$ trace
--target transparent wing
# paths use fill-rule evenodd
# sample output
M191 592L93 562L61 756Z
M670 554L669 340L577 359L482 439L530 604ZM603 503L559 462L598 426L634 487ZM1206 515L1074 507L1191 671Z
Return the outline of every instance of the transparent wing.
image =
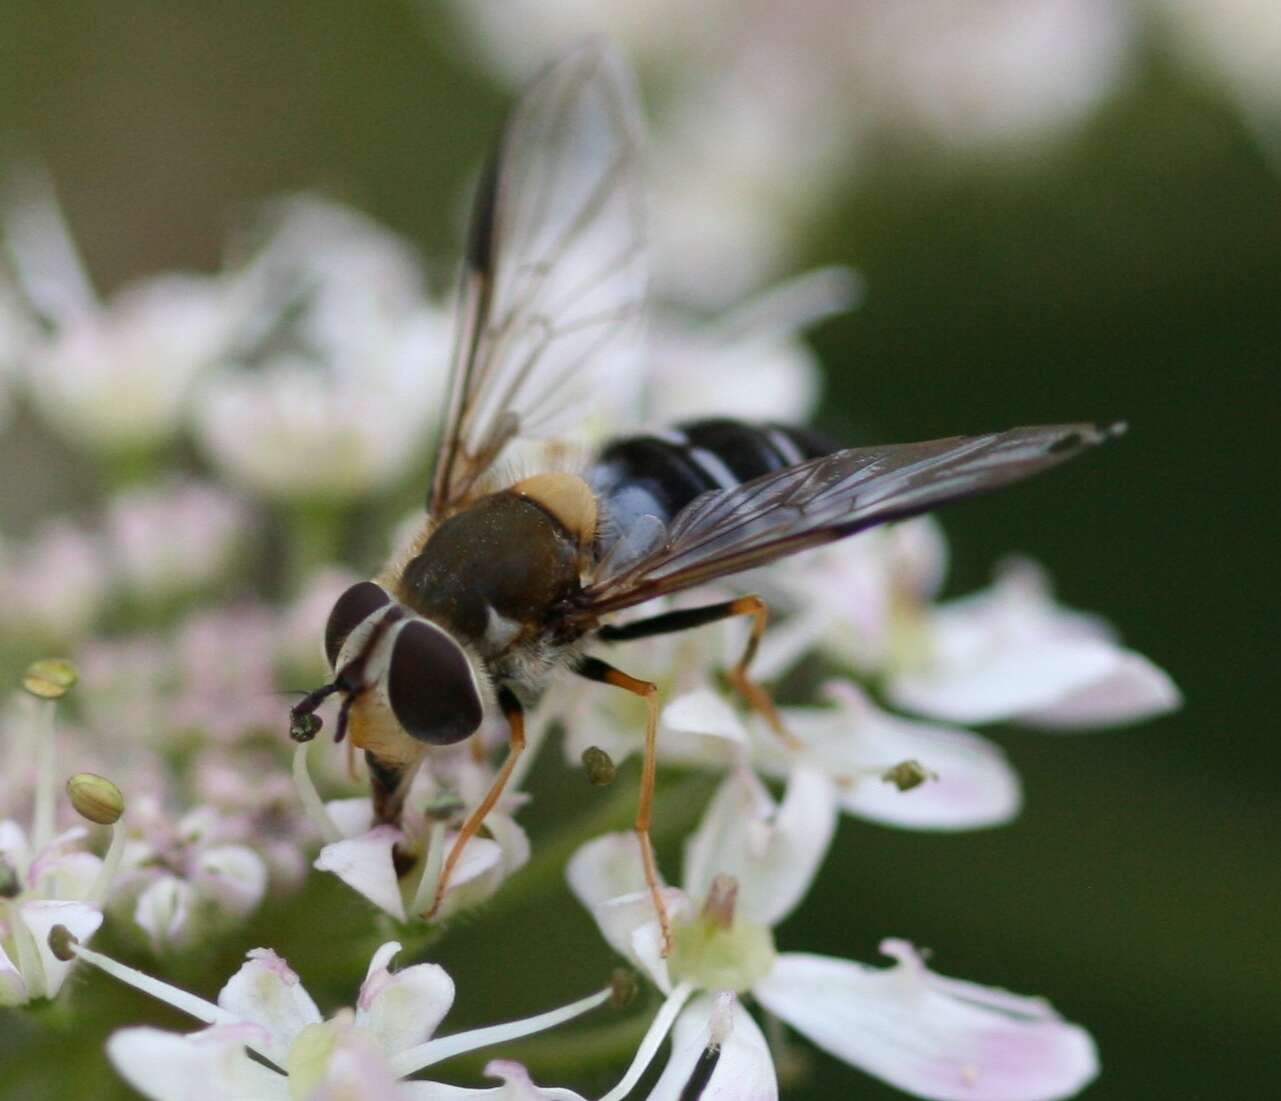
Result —
M675 517L665 537L638 556L629 556L612 570L606 563L582 594L579 615L587 619L647 601L658 596L765 564L798 551L830 542L882 523L908 518L952 501L988 492L1053 466L1123 431L1123 426L1069 425L1018 428L994 434L844 450L770 474L736 487L708 492L695 499Z
M593 391L600 392L599 372L635 339L646 289L643 201L637 162L641 127L637 96L628 70L614 51L595 43L580 47L539 76L519 101L501 136L496 155L478 189L463 277L449 404L428 506L439 516L463 502L510 441L517 438L546 438L563 429Z

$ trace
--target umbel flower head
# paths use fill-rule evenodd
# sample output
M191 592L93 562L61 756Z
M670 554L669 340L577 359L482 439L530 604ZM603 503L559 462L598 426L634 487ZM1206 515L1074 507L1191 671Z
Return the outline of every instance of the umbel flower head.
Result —
M810 953L777 952L772 930L796 907L813 881L833 835L837 810L834 784L818 770L797 767L779 806L749 771L734 772L723 782L697 831L686 841L684 889L664 889L675 932L672 954L661 956L661 933L645 883L639 849L633 834L609 834L587 844L572 858L568 873L571 888L592 914L606 940L664 991L677 1028L670 1074L679 1078L701 1050L719 1045L720 1054L710 1079L737 1096L774 1097L777 1091L773 1062L762 1034L736 1000L748 996L821 1049L912 1094L941 1101L1048 1101L1077 1093L1098 1071L1094 1045L1086 1031L1061 1019L1045 1001L938 975L927 967L921 954L902 939L884 940L881 950L896 961L888 970ZM705 995L684 1004L698 990Z
M455 988L451 978L440 966L422 962L393 972L391 965L402 945L388 941L373 954L353 1008L343 1008L326 1019L287 962L270 948L256 948L221 990L215 1005L80 945L67 929L57 926L49 935L51 949L67 960L80 959L204 1022L208 1028L182 1035L145 1026L116 1031L107 1043L107 1054L124 1079L153 1101L326 1101L339 1098L355 1101L423 1101L491 1095L491 1091L460 1089L406 1078L453 1056L543 1031L603 1005L612 993L608 988L535 1017L437 1038L433 1035L453 1004Z

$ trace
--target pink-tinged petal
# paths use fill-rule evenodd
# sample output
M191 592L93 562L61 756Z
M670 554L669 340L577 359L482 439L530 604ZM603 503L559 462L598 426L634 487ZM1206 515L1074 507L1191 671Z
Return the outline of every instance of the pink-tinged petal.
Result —
M233 915L244 916L253 911L261 901L266 891L268 879L267 867L263 860L254 850L242 845L221 845L208 848L199 854L193 875L193 880L202 893L213 898L221 910Z
M1093 1041L1083 1029L1060 1019L1047 1003L933 975L901 942L886 942L882 949L899 956L901 962L887 970L810 954L782 954L771 973L752 990L762 1005L821 1048L907 1092L938 1101L1052 1101L1074 1095L1098 1073L1098 1061Z
M979 660L949 666L938 664L918 672L899 674L889 683L889 696L895 705L933 717L955 722L980 724L1005 720L1025 712L1044 709L1113 675L1119 660L1115 645L1097 639L1041 639L1037 640L1011 640L1010 644L986 653Z
M247 960L223 987L218 996L218 1004L241 1020L259 1026L269 1038L265 1052L281 1066L285 1065L291 1043L304 1028L322 1020L317 1007L285 960L269 948L259 948L249 951Z
M22 976L0 943L0 1008L24 1004L28 999L27 986Z
M103 916L100 910L86 903L69 901L36 900L21 903L17 908L17 916L26 927L34 941L43 975L43 991L37 991L35 982L28 975L27 984L29 993L34 996L38 992L49 998L55 997L72 969L75 960L63 961L55 957L48 944L49 934L55 925L64 925L81 943L87 943L102 922Z
M700 1101L776 1101L778 1094L777 1078L768 1046L763 1035L753 1019L732 996L713 997L702 996L690 1002L682 1012L673 1029L672 1055L647 1101L679 1101L701 1061L706 1065L708 1047L714 1043L720 1048L710 1075L697 1095Z
M294 1097L304 1096L309 1101L399 1101L403 1096L398 1078L390 1067L385 1053L370 1035L347 1029L339 1035L325 1062L322 1082L314 1089L303 1094L295 1088Z
M434 964L417 964L394 973L390 969L390 962L401 946L392 942L381 947L375 955L359 993L356 1011L356 1025L370 1030L379 1040L386 1054L392 1055L429 1040L453 1004L455 984L444 969Z
M1182 696L1174 682L1166 672L1142 655L1130 650L1121 650L1117 664L1109 676L1061 699L1049 707L1019 716L1019 722L1043 729L1069 731L1137 723L1175 710L1182 705Z
M902 828L932 830L960 830L998 825L1015 817L1021 805L1021 790L1017 775L998 746L969 732L901 719L878 709L860 688L846 681L828 685L826 692L836 707L787 709L783 715L791 730L807 744L805 757L836 780L840 806L846 812L871 821ZM905 792L883 778L888 769L915 760L930 774L930 778ZM763 747L760 766L770 774L782 776L791 761L772 738Z
M706 898L713 879L720 874L733 876L738 882L737 913L751 921L772 926L783 920L805 895L830 845L837 819L835 787L830 779L817 769L801 765L793 770L782 806L778 806L760 781L745 769L731 773L715 794L696 832L688 840L685 850L685 891L695 900Z
M246 1040L259 1041L261 1035L253 1025L216 1026L186 1036L146 1027L129 1028L113 1033L105 1047L109 1058L123 1079L151 1101L227 1101L232 1098L259 1101L290 1101L287 1078L252 1060L245 1051Z
M404 921L406 916L399 880L393 862L393 850L403 835L392 826L379 826L361 835L324 845L313 864L317 869L334 873L350 887L397 920Z
M445 895L436 916L439 921L463 910L480 904L492 897L504 879L504 851L497 842L489 838L472 837L464 848L450 878ZM446 845L451 848L456 835L450 834L446 840Z
M195 892L190 883L171 875L164 875L147 886L139 895L135 903L134 916L136 923L148 933L154 948L161 951L179 941L184 933L195 901Z

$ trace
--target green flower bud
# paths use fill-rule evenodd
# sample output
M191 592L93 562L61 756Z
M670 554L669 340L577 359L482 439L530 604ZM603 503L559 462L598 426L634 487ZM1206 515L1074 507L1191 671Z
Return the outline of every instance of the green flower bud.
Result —
M119 788L111 781L99 775L85 772L73 775L67 782L66 788L68 796L75 810L83 817L96 824L111 825L118 821L124 810L124 800Z
M63 658L47 658L38 660L28 666L22 677L22 684L25 690L40 699L55 700L65 695L78 681L78 671L73 663Z

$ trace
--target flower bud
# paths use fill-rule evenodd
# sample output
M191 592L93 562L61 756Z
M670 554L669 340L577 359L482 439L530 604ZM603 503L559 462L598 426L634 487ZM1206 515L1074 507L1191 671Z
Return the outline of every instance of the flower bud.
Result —
M22 677L22 685L26 691L40 699L53 700L61 698L74 686L78 679L78 671L73 663L63 658L47 658L38 660L28 666Z
M616 767L610 755L604 750L596 746L590 746L583 751L581 759L585 772L590 783L594 786L606 786L614 781L616 774Z
M923 766L920 762L914 759L910 759L902 762L885 771L881 776L882 780L895 785L900 792L907 792L919 786L928 780L937 779L937 775Z
M112 825L119 820L124 810L124 800L118 787L111 781L99 775L85 772L73 775L67 782L66 788L68 796L75 810L83 817L94 823L102 825Z

